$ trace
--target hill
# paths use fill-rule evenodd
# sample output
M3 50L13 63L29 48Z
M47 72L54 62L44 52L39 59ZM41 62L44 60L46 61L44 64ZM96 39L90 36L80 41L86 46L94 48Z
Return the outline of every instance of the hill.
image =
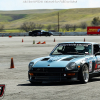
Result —
M61 9L40 9L38 10L19 10L7 11L0 11L0 14L31 14L44 13L51 13L49 12L59 11Z
M100 15L100 8L82 8L78 9L56 9L58 10L54 9L50 10L49 9L37 10L29 10L13 11L0 11L0 24L3 24L7 30L7 28L9 29L14 28L18 28L23 24L21 23L28 22L33 22L37 24L50 25L57 24L58 20L58 11L59 13L59 18L60 26L64 26L66 24L70 24L74 25L73 24L77 25L83 22L85 22L89 25L91 25L91 22L94 17L99 17Z

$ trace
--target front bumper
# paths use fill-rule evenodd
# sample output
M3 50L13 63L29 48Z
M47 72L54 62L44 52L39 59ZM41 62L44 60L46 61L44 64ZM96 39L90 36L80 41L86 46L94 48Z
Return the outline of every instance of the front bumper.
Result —
M78 71L70 71L56 72L57 71L53 72L38 72L32 71L28 71L28 73L29 81L33 82L37 82L48 81L52 82L52 81L54 82L59 81L57 82L64 81L73 81L78 80Z

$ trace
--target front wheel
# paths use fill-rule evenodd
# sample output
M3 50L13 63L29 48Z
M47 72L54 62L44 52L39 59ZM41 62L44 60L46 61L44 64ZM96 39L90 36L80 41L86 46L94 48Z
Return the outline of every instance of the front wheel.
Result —
M89 69L87 65L85 63L80 70L79 74L79 78L81 83L87 83L89 80Z

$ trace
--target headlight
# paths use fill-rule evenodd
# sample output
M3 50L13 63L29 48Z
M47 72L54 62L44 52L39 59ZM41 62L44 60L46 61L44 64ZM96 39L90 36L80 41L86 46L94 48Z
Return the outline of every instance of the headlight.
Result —
M29 65L29 70L32 70L32 66L34 65L34 62L30 62Z
M74 62L72 62L70 63L65 67L69 70L77 69L76 68L76 63Z

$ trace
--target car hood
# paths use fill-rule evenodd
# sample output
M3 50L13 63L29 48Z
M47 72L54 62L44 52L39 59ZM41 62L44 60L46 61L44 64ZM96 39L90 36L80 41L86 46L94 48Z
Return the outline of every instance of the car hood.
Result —
M73 62L79 62L84 59L85 61L85 57L86 58L91 56L79 55L62 55L56 56L58 55L51 55L53 56L49 56L38 58L31 61L34 62L34 66L32 67L66 67L68 63Z

